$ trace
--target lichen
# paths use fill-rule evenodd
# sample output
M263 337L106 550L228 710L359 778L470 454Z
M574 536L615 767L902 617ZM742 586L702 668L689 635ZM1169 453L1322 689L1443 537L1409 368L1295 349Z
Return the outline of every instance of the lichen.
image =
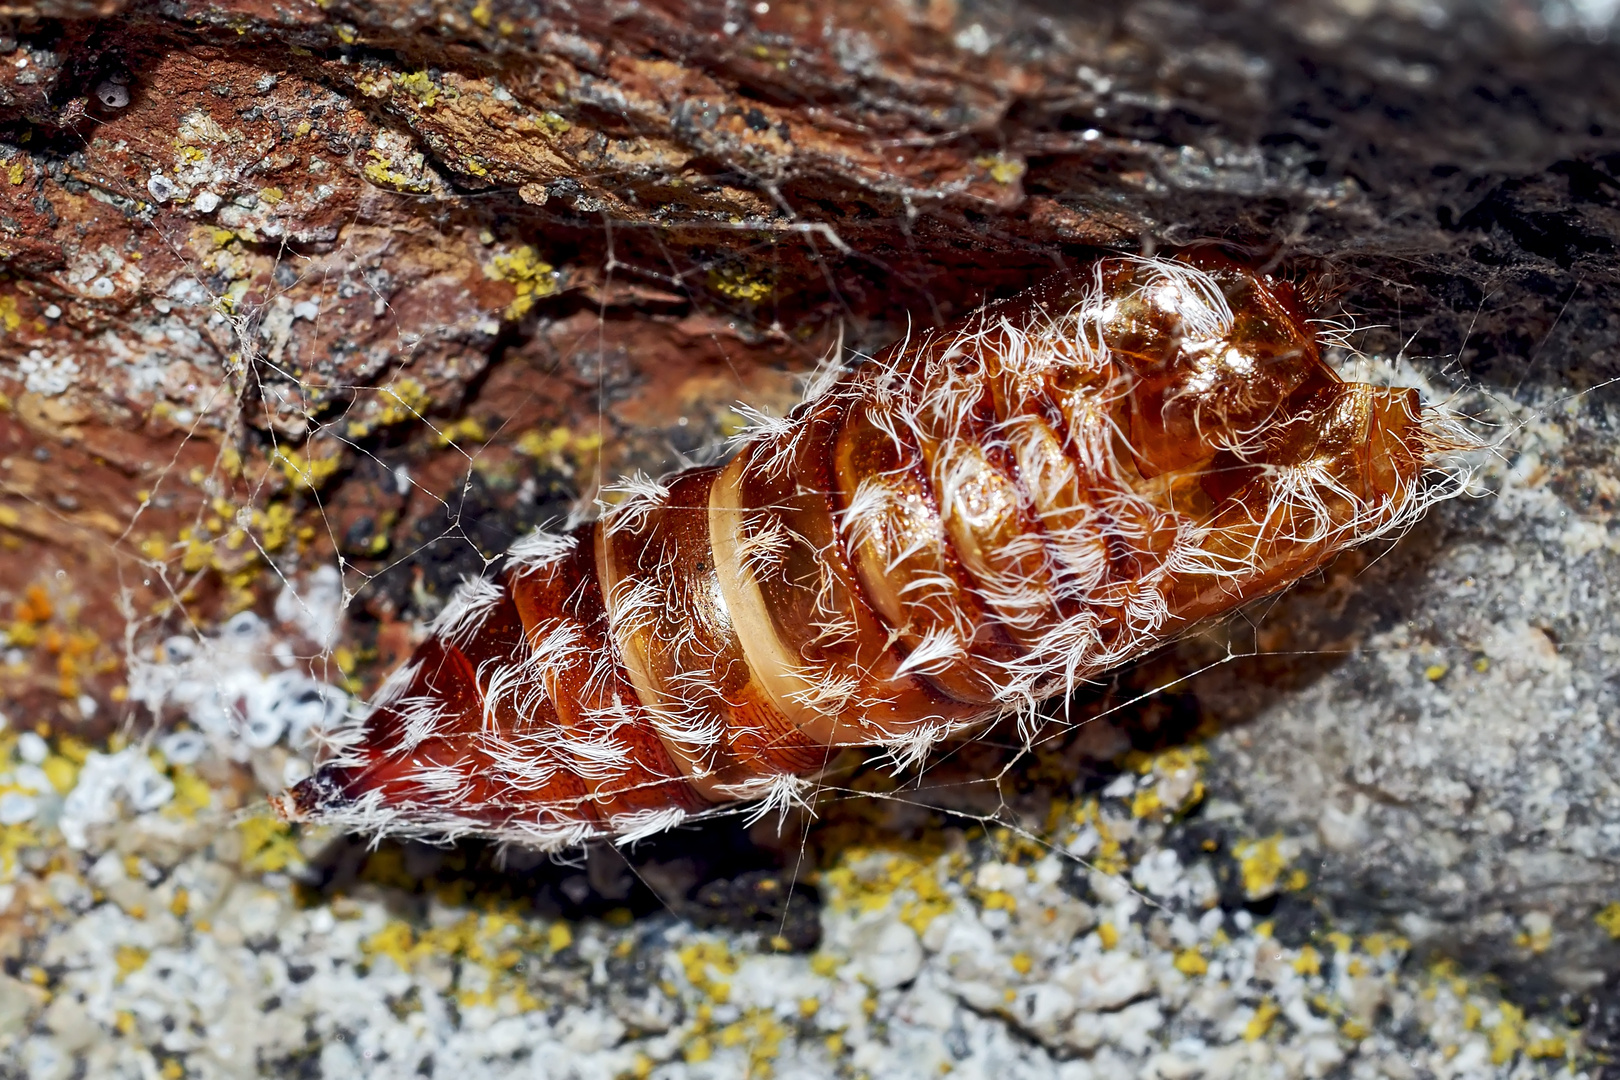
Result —
M504 316L509 321L520 320L531 311L538 300L555 294L559 289L559 274L551 264L543 260L532 246L524 244L504 253L495 255L485 267L485 273L490 279L510 283L515 296L505 309Z

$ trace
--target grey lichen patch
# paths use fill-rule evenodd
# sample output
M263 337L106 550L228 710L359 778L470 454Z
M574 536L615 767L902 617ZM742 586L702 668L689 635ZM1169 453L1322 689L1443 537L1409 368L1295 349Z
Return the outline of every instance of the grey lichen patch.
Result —
M792 952L775 927L703 929L664 913L564 919L442 875L435 854L387 848L368 859L352 883L326 892L294 887L324 861L323 837L297 834L261 814L228 814L241 798L217 742L173 743L148 762L168 785L146 796L114 795L122 808L68 845L55 807L84 804L104 757L94 750L9 734L0 740L9 786L46 785L35 814L1 831L12 973L0 985L8 1023L0 1060L33 1076L110 1075L146 1068L187 1076L281 1075L298 1060L343 1077L408 1075L430 1066L470 1078L518 1076L542 1059L551 1078L876 1075L920 1079L963 1070L1065 1080L1163 1075L1314 1077L1345 1068L1430 1076L1562 1076L1580 1044L1556 1017L1530 1015L1448 964L1423 965L1398 935L1343 933L1284 912L1259 917L1244 905L1284 895L1295 914L1313 897L1284 839L1244 835L1229 811L1202 805L1200 752L1135 755L1102 793L1052 802L1038 830L983 825L873 800L832 804L818 838L821 942L813 953ZM564 880L561 893L623 895L610 861ZM653 861L639 871L652 881L679 870Z

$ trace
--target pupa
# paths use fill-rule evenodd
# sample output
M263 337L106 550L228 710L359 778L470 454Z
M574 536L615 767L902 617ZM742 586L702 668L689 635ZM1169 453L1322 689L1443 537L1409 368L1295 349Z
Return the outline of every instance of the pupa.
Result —
M847 747L883 747L900 764L917 765L934 745L1015 716L1028 733L1040 722L1039 706L1209 620L1298 580L1347 547L1409 525L1440 494L1427 475L1451 442L1444 413L1421 404L1416 390L1345 382L1323 360L1317 336L1277 281L1220 256L1192 253L1164 257L1106 257L940 330L917 334L813 389L787 417L759 422L724 463L626 485L628 496L596 520L564 533L537 532L515 543L494 575L465 582L434 621L429 637L380 689L369 708L330 732L317 771L276 800L286 818L444 841L474 834L553 851L599 837L629 843L716 808L753 800L759 812L806 801L832 758Z

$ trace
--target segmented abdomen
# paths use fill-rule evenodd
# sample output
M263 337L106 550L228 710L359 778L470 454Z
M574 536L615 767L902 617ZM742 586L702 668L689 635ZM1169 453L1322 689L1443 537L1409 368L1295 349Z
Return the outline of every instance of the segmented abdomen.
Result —
M369 715L332 734L332 757L279 803L289 818L329 820L367 831L449 837L472 832L552 848L600 835L634 839L716 805L761 798L767 807L799 799L841 747L882 746L910 765L941 739L1013 712L1033 723L1039 701L1148 650L1192 624L1292 582L1344 547L1408 520L1423 507L1419 478L1437 441L1412 392L1342 382L1321 360L1315 339L1266 278L1221 260L1115 258L983 311L956 327L898 346L811 397L787 419L760 424L727 464L639 484L603 518L568 535L535 534L514 547L498 577L469 583L451 600L416 655L381 690Z

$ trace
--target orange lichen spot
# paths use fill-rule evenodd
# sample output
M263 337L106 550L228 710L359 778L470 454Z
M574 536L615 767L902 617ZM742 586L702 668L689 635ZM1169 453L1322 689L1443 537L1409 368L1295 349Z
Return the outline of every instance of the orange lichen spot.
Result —
M23 598L14 606L14 618L20 621L42 624L50 620L54 613L54 608L47 589L42 584L36 583L27 586Z

